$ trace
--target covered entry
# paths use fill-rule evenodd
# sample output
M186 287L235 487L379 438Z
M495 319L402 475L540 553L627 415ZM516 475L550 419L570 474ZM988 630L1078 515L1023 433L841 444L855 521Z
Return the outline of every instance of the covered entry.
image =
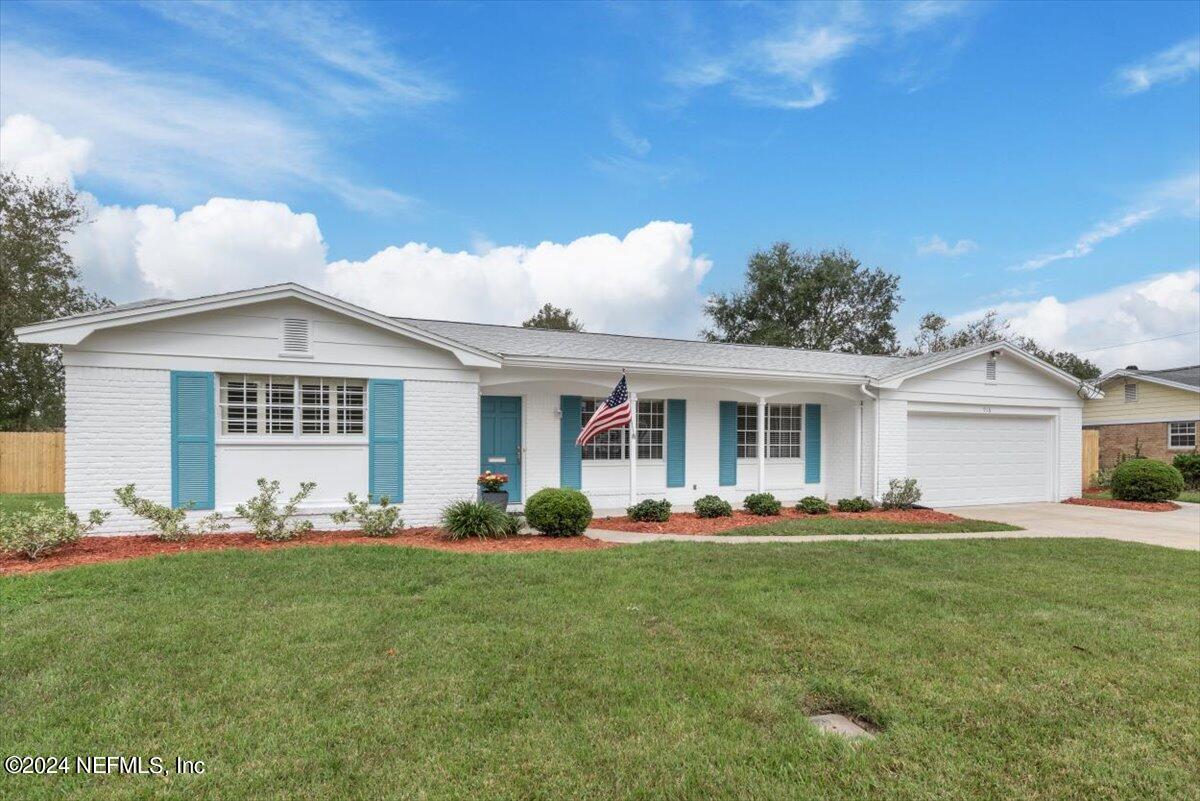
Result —
M481 420L480 472L487 470L508 475L510 481L501 488L509 492L509 503L520 503L522 499L521 460L522 426L522 398L518 396L482 396L480 400Z
M910 413L908 417L908 476L918 479L923 505L944 506L1048 501L1053 497L1051 475L1053 475L1052 418L977 414Z

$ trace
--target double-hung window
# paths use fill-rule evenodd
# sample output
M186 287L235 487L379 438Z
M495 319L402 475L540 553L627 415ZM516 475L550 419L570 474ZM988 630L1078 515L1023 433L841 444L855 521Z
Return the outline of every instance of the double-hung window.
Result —
M797 459L803 457L803 404L766 404L766 457L776 459ZM758 405L751 403L739 403L737 407L737 458L758 458Z
M661 400L639 400L637 404L638 424L638 460L660 460L664 458L665 402ZM581 448L581 459L596 461L629 459L628 425L601 432ZM581 427L585 427L598 409L603 407L604 398L582 398L581 403Z
M1191 449L1196 447L1196 422L1191 420L1186 422L1169 422L1168 427L1168 447L1172 449Z
M266 376L221 374L219 402L222 434L231 436L254 435L284 439L328 435L361 435L365 433L365 413L366 381L359 379L321 378L302 376Z

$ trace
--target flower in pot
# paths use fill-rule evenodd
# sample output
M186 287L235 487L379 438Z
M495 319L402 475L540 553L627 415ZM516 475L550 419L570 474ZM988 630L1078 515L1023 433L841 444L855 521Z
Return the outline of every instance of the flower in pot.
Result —
M480 488L480 497L482 501L498 507L503 510L507 508L509 493L501 488L507 483L509 478L507 474L494 472L487 470L480 474L476 480Z

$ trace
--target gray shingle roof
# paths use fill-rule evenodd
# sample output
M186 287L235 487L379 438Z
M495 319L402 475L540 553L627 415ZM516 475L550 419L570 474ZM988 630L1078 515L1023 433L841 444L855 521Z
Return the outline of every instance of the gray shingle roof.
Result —
M1191 386L1200 389L1200 364L1161 370L1148 370L1128 371L1132 375L1139 375Z
M543 357L614 362L649 363L716 368L741 368L768 371L814 373L864 377L890 372L912 360L886 356L868 356L766 346L742 345L621 335L524 328L512 326L405 318L396 318L400 321L459 342L508 357Z

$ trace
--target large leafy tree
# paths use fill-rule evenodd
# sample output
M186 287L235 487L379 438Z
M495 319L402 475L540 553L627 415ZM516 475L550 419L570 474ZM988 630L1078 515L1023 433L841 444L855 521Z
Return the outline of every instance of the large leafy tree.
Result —
M932 312L926 314L921 318L914 341L914 345L906 350L906 355L920 355L991 342L1007 338L1024 350L1076 377L1083 381L1095 380L1101 373L1099 367L1089 360L1071 352L1043 348L1031 338L1022 336L1011 337L1011 323L994 310L990 310L980 317L952 330L948 320L942 315Z
M799 251L782 241L764 250L755 252L749 259L744 287L739 291L709 296L704 309L712 325L701 333L710 341L783 346L865 354L893 354L900 348L892 319L900 304L899 277L881 270L866 268L846 250Z
M569 309L561 309L547 302L534 316L524 321L521 326L528 328L533 328L578 331L584 331L584 324L573 316L573 312Z
M13 329L37 321L83 312L109 304L80 287L78 271L65 248L65 239L84 221L85 213L77 195L68 185L36 182L4 170L0 174L0 430L36 430L62 427L64 419L63 374L60 349L55 346L18 344Z

